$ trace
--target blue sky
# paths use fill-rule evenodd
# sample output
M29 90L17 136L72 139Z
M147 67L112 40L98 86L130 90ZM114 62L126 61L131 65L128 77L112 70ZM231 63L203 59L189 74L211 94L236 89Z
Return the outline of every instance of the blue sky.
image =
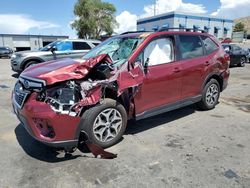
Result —
M71 37L75 37L75 32L70 28L69 23L74 19L73 8L76 0L43 0L39 1L29 0L9 0L7 1L2 1L0 9L0 33L13 33L17 32L21 33L40 34L49 34L70 35ZM213 14L217 16L229 17L233 18L229 11L235 10L232 8L247 7L246 11L241 9L241 14L238 16L246 16L250 9L250 0L177 0L173 1L163 0L158 0L158 13L176 10L208 14ZM121 24L120 28L116 31L122 31L128 29L135 29L135 20L141 16L147 16L151 14L150 7L154 2L154 0L128 0L124 1L118 0L105 0L114 4L117 9L116 15ZM127 21L129 23L123 23Z

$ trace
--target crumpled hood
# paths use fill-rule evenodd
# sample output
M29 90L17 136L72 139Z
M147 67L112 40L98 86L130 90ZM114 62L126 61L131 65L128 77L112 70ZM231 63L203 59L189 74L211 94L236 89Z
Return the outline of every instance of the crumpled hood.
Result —
M108 54L104 54L95 57L88 60L79 60L79 61L68 58L67 59L55 60L42 63L30 67L25 70L20 76L23 77L27 77L31 78L40 79L46 81L46 85L50 85L55 83L64 81L72 79L81 79L83 78L89 73L90 69L106 58L108 58Z

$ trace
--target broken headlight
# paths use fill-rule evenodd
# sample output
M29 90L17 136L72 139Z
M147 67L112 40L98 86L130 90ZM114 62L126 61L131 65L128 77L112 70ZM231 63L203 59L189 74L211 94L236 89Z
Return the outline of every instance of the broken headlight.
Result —
M46 97L44 98L44 102L48 103L55 112L62 114L66 114L74 116L78 115L77 114L73 109L73 107L80 99L80 95L77 84L73 81L70 81L66 83L66 84L55 87L56 88L51 88L46 91ZM40 96L43 96L41 93Z

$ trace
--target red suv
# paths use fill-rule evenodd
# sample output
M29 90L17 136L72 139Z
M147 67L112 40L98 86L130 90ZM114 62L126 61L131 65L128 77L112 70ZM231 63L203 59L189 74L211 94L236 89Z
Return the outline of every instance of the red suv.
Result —
M15 113L29 133L37 140L54 147L73 148L79 146L84 136L94 143L104 148L114 145L120 140L126 128L128 119L143 119L192 104L197 103L199 107L205 110L213 109L218 102L220 94L227 86L229 75L229 58L215 37L204 33L179 31L159 31L157 32L132 32L113 37L102 43L78 60L66 59L50 61L27 68L20 76L15 86L12 97L13 105Z

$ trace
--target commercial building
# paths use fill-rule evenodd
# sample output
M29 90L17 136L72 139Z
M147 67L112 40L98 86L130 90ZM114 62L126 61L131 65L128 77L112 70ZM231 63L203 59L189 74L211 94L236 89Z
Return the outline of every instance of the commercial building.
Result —
M37 50L42 47L52 42L58 40L66 39L70 38L67 36L63 36L45 35L31 35L13 34L0 34L0 46L5 46L10 48L14 50L14 51L33 50Z
M150 31L157 30L163 28L173 28L171 27L180 28L187 28L204 30L204 31L217 37L218 38L231 38L232 34L233 20L226 19L209 16L202 15L177 12L171 12L163 14L137 20L137 30L141 30Z

